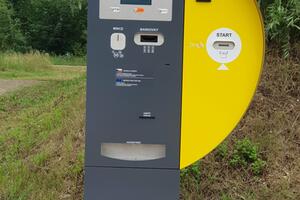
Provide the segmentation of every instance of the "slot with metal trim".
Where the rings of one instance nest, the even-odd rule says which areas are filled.
[[[158,36],[156,35],[141,35],[140,38],[141,38],[141,42],[147,43],[151,42],[149,43],[157,43],[158,41]]]
[[[166,157],[166,145],[155,144],[151,144],[129,143],[102,143],[101,146],[101,155],[108,158],[126,161],[145,161],[161,159]]]
[[[235,47],[235,43],[231,41],[216,41],[215,43],[214,41],[213,47],[218,50],[233,50]]]
[[[161,46],[164,42],[164,36],[160,33],[136,33],[134,37],[134,42],[138,45],[143,46],[147,45],[154,46]]]

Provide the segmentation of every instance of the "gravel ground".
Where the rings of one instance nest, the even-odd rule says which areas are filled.
[[[0,95],[2,95],[7,92],[13,91],[23,87],[31,86],[38,83],[40,81],[30,80],[1,80],[0,78]]]

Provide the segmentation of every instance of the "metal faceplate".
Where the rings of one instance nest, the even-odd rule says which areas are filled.
[[[154,0],[150,1],[151,5],[126,4],[121,4],[121,0],[99,0],[100,2],[99,7],[100,5],[100,10],[99,15],[100,19],[104,19],[127,20],[132,20],[153,21],[171,21],[173,12],[173,0]]]
[[[87,94],[87,126],[86,149],[86,167],[119,167],[163,169],[179,169],[180,149],[180,125],[181,93],[183,41],[183,1],[162,1],[152,0],[152,6],[159,7],[156,2],[161,2],[162,7],[169,6],[168,9],[175,10],[172,21],[164,21],[165,17],[159,18],[156,13],[150,16],[163,21],[146,21],[139,21],[143,18],[132,17],[138,20],[115,20],[99,19],[99,6],[100,8],[100,17],[104,8],[102,4],[115,3],[120,4],[121,1],[89,0],[88,46],[88,71]],[[129,5],[130,9],[135,7]]]

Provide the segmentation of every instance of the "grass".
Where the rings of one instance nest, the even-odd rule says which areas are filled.
[[[85,67],[72,67],[72,68],[65,66],[53,66],[52,59],[54,59],[47,54],[42,54],[38,52],[34,52],[26,54],[12,53],[8,53],[0,54],[0,79],[24,79],[31,80],[29,79],[42,80],[52,80],[71,79],[77,77],[81,74],[85,72]]]
[[[219,146],[216,150],[197,163],[181,171],[181,200],[266,200],[293,200],[300,199],[300,72],[299,58],[295,57],[288,60],[282,60],[275,51],[267,53],[266,65],[258,91],[248,112],[240,124],[226,141]],[[75,75],[67,79],[56,74],[50,79],[32,87],[26,88],[0,97],[0,200],[50,200],[55,199],[78,200],[83,199],[83,175],[85,115],[85,77],[83,73],[75,68],[66,67],[66,69],[57,67],[62,70],[74,70]],[[40,78],[34,70],[32,77]],[[42,71],[48,71],[47,67]]]
[[[19,91],[6,96],[0,97],[0,144],[0,199],[10,200],[23,199],[70,199],[79,198],[81,191],[80,187],[82,183],[83,147],[83,137],[85,98],[85,77],[81,77],[70,80],[62,81],[49,81],[36,86]]]
[[[50,59],[52,63],[52,64],[57,65],[63,65],[80,66],[86,66],[86,58],[82,56],[83,57],[75,56],[66,55],[64,56],[51,56]]]

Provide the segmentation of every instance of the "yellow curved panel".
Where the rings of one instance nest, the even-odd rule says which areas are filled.
[[[186,0],[185,6],[184,53],[183,71],[182,112],[181,145],[181,162],[180,167],[183,168],[189,165],[208,154],[224,140],[231,132],[243,116],[247,109],[255,92],[259,79],[262,67],[264,56],[264,31],[261,17],[255,0],[214,0],[210,3],[201,3],[194,0]],[[212,32],[221,28],[228,28],[234,30],[240,37],[242,44],[241,52],[238,58],[230,63],[227,63],[228,70],[218,70],[221,64],[213,60],[207,53],[206,43],[209,36]]]

